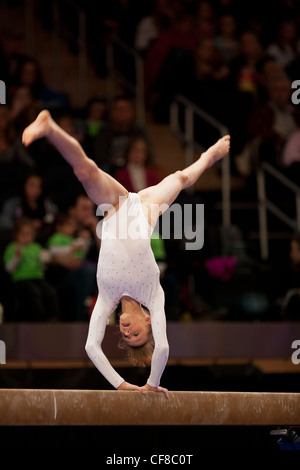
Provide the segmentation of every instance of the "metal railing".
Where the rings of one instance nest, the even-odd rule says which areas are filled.
[[[267,162],[262,162],[257,170],[257,185],[258,205],[259,227],[259,233],[261,256],[265,261],[269,256],[268,230],[267,215],[268,211],[275,215],[280,220],[291,228],[292,230],[300,232],[300,187],[293,182]],[[285,187],[292,191],[295,197],[296,211],[296,216],[295,220],[290,217],[266,197],[266,173],[271,175]]]
[[[204,111],[192,102],[183,96],[177,96],[171,104],[170,121],[171,130],[182,139],[185,144],[185,165],[188,166],[194,162],[194,155],[195,151],[202,152],[204,149],[195,138],[195,133],[194,124],[195,116],[199,116],[203,120],[210,126],[218,131],[220,137],[229,134],[228,128],[213,117]],[[231,222],[231,208],[230,191],[231,187],[230,168],[230,160],[228,154],[221,162],[222,194],[222,220],[223,226],[229,226]],[[184,109],[182,128],[181,129],[180,122],[179,112],[180,104]]]
[[[109,101],[112,101],[115,95],[115,82],[119,83],[124,88],[136,97],[136,121],[141,125],[145,125],[146,120],[145,113],[144,84],[144,66],[143,59],[137,51],[122,41],[116,38],[113,38],[107,43],[106,48],[107,81],[107,96]],[[133,59],[133,75],[132,80],[128,79],[123,70],[118,69],[118,65],[116,59],[116,54],[119,50],[126,59]]]

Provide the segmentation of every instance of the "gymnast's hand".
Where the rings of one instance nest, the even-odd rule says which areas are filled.
[[[147,382],[146,385],[142,387],[141,386],[142,392],[143,393],[147,391],[150,391],[159,392],[163,393],[167,399],[169,398],[168,391],[166,388],[160,387],[151,387]]]
[[[121,383],[121,384],[118,388],[119,391],[126,390],[137,390],[141,392],[142,393],[144,393],[142,389],[143,388],[129,383],[125,381]]]

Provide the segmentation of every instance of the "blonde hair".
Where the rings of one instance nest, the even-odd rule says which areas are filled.
[[[133,347],[128,344],[123,337],[119,340],[118,347],[121,349],[126,350],[129,361],[133,366],[141,367],[145,367],[150,366],[155,343],[153,338],[151,324],[148,324],[148,340],[142,345]],[[143,312],[148,315],[145,311]]]

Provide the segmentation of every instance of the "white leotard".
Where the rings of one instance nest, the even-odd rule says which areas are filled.
[[[87,353],[98,369],[114,388],[118,388],[124,380],[113,368],[104,354],[101,347],[105,332],[106,326],[110,316],[114,311],[123,295],[127,295],[146,307],[150,311],[152,331],[155,346],[152,358],[150,376],[147,382],[151,387],[157,387],[166,364],[169,350],[166,332],[166,321],[164,309],[164,292],[159,281],[159,270],[150,245],[150,239],[153,229],[149,224],[144,214],[139,195],[135,193],[131,193],[120,204],[118,211],[102,223],[101,246],[97,270],[98,296],[91,318],[86,348]]]

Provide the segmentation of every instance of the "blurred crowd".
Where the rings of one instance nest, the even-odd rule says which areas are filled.
[[[33,121],[41,109],[47,108],[61,127],[80,142],[89,157],[118,180],[130,191],[136,192],[161,180],[166,174],[157,159],[146,128],[136,123],[132,98],[124,94],[116,97],[110,104],[102,93],[91,97],[84,109],[71,109],[67,90],[53,90],[46,82],[38,59],[26,56],[21,52],[18,32],[2,31],[0,46],[0,77],[7,85],[7,105],[0,105],[0,215],[1,281],[0,302],[4,307],[4,321],[87,321],[97,294],[96,271],[100,241],[96,234],[97,223],[96,208],[83,192],[71,169],[46,139],[42,139],[25,148],[21,141],[23,129]],[[116,0],[104,3],[100,18],[93,14],[91,3],[78,2],[87,12],[89,51],[99,74],[105,75],[103,44],[112,37],[117,37],[137,50],[144,59],[146,106],[157,123],[168,122],[171,101],[178,94],[182,94],[227,126],[232,136],[232,171],[244,177],[249,185],[258,161],[266,160],[300,185],[300,107],[292,104],[292,81],[299,80],[300,42],[300,2],[288,0],[269,2],[225,0],[156,0],[143,2]],[[287,275],[279,289],[275,282],[271,295],[264,289],[265,273],[244,251],[221,250],[222,244],[242,241],[239,233],[222,233],[219,228],[205,227],[209,241],[199,257],[184,252],[180,242],[162,240],[157,232],[150,242],[161,271],[161,280],[166,296],[166,313],[169,320],[241,318],[300,319],[299,297],[300,239],[296,235],[291,241]],[[207,140],[204,144],[211,143],[209,134],[201,129]],[[47,24],[45,13],[50,2],[45,2],[44,20]],[[185,194],[180,196],[184,203],[190,196]],[[194,196],[192,202],[204,202]]]

